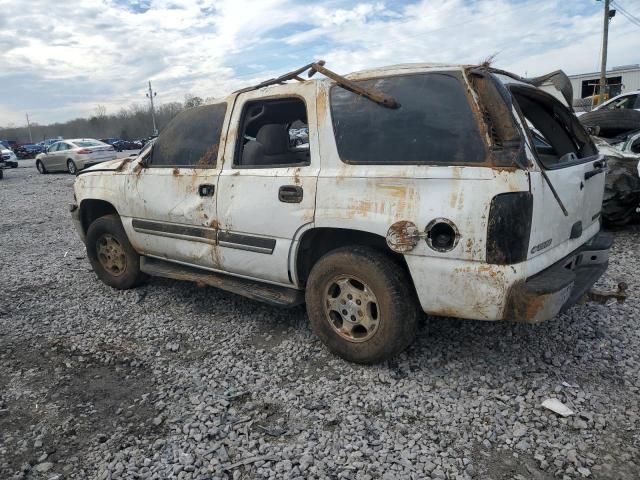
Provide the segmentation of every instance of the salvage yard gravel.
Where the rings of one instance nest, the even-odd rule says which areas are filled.
[[[73,177],[65,174],[40,175],[33,167],[13,170],[0,187],[0,479],[258,479],[262,478],[333,479],[640,479],[640,301],[640,230],[637,225],[616,232],[610,268],[596,287],[611,290],[622,280],[630,284],[626,303],[580,304],[542,326],[467,321],[449,318],[426,318],[414,345],[396,359],[376,366],[356,366],[331,355],[311,332],[304,308],[278,309],[208,287],[154,278],[135,290],[117,291],[100,282],[90,268],[84,247],[73,229],[67,206],[72,200]],[[565,405],[566,418],[541,405]]]

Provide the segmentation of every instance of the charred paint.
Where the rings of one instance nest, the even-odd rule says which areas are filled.
[[[419,230],[413,222],[405,220],[402,220],[390,226],[386,236],[387,245],[394,251],[398,253],[404,253],[413,250],[418,243],[421,236]]]
[[[205,151],[203,155],[195,164],[196,167],[213,167],[216,165],[218,153],[219,146],[218,142]]]

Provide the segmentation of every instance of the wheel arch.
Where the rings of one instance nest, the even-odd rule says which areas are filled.
[[[91,223],[100,217],[112,214],[120,216],[114,205],[107,201],[99,199],[85,199],[81,201],[79,208],[80,210],[80,218],[84,234],[86,235]]]
[[[297,243],[297,249],[295,253],[295,262],[294,266],[296,282],[299,286],[305,286],[308,276],[316,262],[327,253],[335,249],[351,245],[368,246],[390,257],[404,269],[409,274],[409,270],[404,256],[389,249],[383,236],[366,231],[353,229],[320,227],[306,230],[301,236]]]

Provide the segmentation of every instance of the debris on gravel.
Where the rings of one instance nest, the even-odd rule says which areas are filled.
[[[608,288],[627,281],[629,298],[624,304],[580,304],[544,325],[478,322],[444,318],[427,318],[414,345],[394,361],[372,367],[349,364],[329,354],[310,331],[304,308],[278,309],[210,288],[163,279],[152,279],[137,289],[119,292],[104,285],[94,275],[69,217],[73,177],[66,175],[41,175],[33,168],[20,168],[0,185],[0,275],[0,479],[255,479],[259,478],[422,479],[532,479],[565,478],[640,479],[640,301],[640,253],[637,227],[617,232],[610,268],[598,286]],[[551,397],[563,403],[576,414],[565,419],[541,406]]]

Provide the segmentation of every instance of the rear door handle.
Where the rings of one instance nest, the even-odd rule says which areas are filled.
[[[200,184],[198,188],[198,192],[201,197],[212,197],[215,191],[215,186],[212,184]]]
[[[586,172],[584,175],[584,179],[587,180],[601,173],[603,173],[606,171],[606,167],[602,167]]]
[[[597,161],[593,163],[593,165],[594,169],[585,173],[584,175],[584,179],[587,180],[601,173],[602,173],[606,172],[607,168],[607,164],[605,160],[601,160],[603,161]]]
[[[284,185],[279,188],[278,197],[281,202],[288,203],[300,203],[303,198],[303,191],[302,187],[294,185]]]

